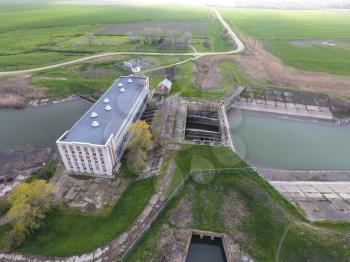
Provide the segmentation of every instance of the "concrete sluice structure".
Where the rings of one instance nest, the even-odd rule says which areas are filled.
[[[154,118],[156,113],[157,113],[158,107],[154,105],[148,104],[140,119],[146,121],[150,126],[152,123]]]
[[[195,110],[188,110],[187,113],[186,120],[185,139],[190,140],[207,143],[221,143],[222,139],[220,128],[220,122],[219,117],[217,111]]]

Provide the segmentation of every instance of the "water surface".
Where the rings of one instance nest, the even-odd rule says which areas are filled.
[[[187,257],[186,262],[225,262],[227,261],[225,255],[222,244],[222,242],[221,238],[216,238],[213,240],[210,239],[210,237],[205,237],[202,239],[197,235],[193,235],[191,239],[191,243],[189,249]]]
[[[64,131],[68,130],[84,113],[92,104],[92,103],[82,99],[77,99],[60,103],[36,107],[29,107],[19,110],[0,110],[0,150],[7,149],[19,145],[24,145],[28,144],[34,146],[34,148],[41,148],[53,146],[58,137],[62,135]]]
[[[248,162],[257,167],[297,170],[350,170],[350,126],[338,126],[332,123],[320,122],[315,121],[313,122],[265,115],[244,110],[232,109],[227,113],[230,124],[230,132],[235,147],[239,154]]]

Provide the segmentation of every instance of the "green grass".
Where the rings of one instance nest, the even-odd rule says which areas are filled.
[[[44,87],[48,89],[47,98],[59,98],[66,97],[73,94],[80,94],[96,100],[100,95],[100,89],[106,90],[119,76],[130,74],[121,66],[124,60],[135,58],[131,56],[116,56],[116,57],[101,61],[89,62],[43,71],[34,75],[29,81],[31,85],[38,87]],[[143,58],[152,61],[158,65],[162,66],[180,61],[181,58],[177,57],[159,56],[146,56]],[[151,79],[151,87],[156,87],[161,79]],[[95,74],[92,72],[96,72],[100,71]]]
[[[311,71],[324,72],[337,75],[350,75],[350,48],[331,46],[320,46],[316,45],[308,46],[296,46],[290,43],[291,40],[324,39],[337,39],[341,42],[344,38],[348,38],[350,34],[350,13],[347,9],[342,11],[328,10],[298,11],[274,10],[231,9],[221,9],[223,15],[232,25],[244,33],[256,39],[263,41],[268,51],[280,58],[287,64],[299,69],[307,71]]]
[[[163,258],[168,246],[161,246],[158,241],[167,234],[173,242],[175,237],[171,237],[171,231],[164,232],[168,227],[175,233],[182,229],[171,218],[172,214],[180,201],[186,199],[192,203],[192,219],[191,228],[221,232],[225,233],[239,245],[241,250],[249,254],[258,261],[276,261],[277,250],[283,234],[287,227],[291,227],[282,243],[278,261],[346,261],[350,254],[348,249],[349,241],[344,239],[345,234],[349,232],[349,224],[343,224],[340,231],[336,226],[326,224],[322,225],[323,230],[316,230],[300,225],[305,220],[297,209],[287,201],[274,189],[268,183],[251,171],[242,173],[227,171],[215,175],[211,181],[203,184],[190,180],[179,196],[170,202],[166,209],[128,257],[127,261],[157,261]],[[176,156],[177,169],[184,173],[198,169],[236,167],[246,167],[245,163],[229,150],[225,148],[213,148],[205,146],[182,145]],[[224,206],[230,201],[232,208],[232,213],[226,213]],[[233,221],[237,221],[234,227],[226,220],[232,216]],[[226,196],[234,196],[229,201]],[[238,219],[243,213],[244,216]]]
[[[218,88],[213,89],[209,90],[202,90],[196,85],[194,81],[195,69],[195,63],[191,61],[186,63],[176,66],[179,71],[173,83],[172,87],[171,94],[174,94],[180,92],[182,96],[194,97],[198,97],[206,99],[215,99],[219,98],[223,96],[229,91],[242,84],[247,83],[246,79],[238,67],[234,62],[230,61],[221,61],[216,64],[220,75],[220,82]],[[150,76],[151,80],[158,83],[164,78],[156,72],[152,72],[149,76]]]
[[[115,45],[89,45],[85,44],[74,46],[76,42],[86,39],[86,32],[96,33],[103,25],[156,20],[193,22],[199,21],[208,22],[208,36],[213,44],[210,50],[203,48],[207,51],[226,51],[231,48],[223,37],[223,29],[219,21],[208,21],[208,12],[205,8],[184,6],[179,6],[175,9],[168,5],[72,5],[55,5],[39,4],[41,5],[3,6],[0,10],[0,70],[16,70],[43,66],[75,59],[89,54],[115,51],[138,51],[151,52],[158,51],[155,46],[142,44],[130,45],[126,36],[112,36],[106,35],[96,36],[100,40],[112,40],[119,43]],[[205,35],[194,35],[192,41],[194,46],[203,49],[202,45]],[[171,48],[166,52],[173,52],[178,50]],[[185,52],[193,50],[186,48]]]
[[[66,256],[79,254],[90,251],[105,244],[129,228],[137,216],[141,213],[149,199],[154,193],[153,178],[131,183],[109,214],[103,215],[86,215],[75,211],[56,209],[46,217],[40,229],[32,234],[18,251],[23,252],[48,256]],[[0,230],[6,230],[0,227]]]
[[[270,41],[265,45],[267,50],[276,56],[282,59],[283,62],[299,69],[307,71],[327,72],[328,73],[340,75],[350,75],[350,48],[344,47],[335,47],[314,45],[305,47],[299,46],[294,45],[286,41]]]
[[[347,10],[338,11],[324,10],[301,11],[287,10],[241,9],[220,9],[220,11],[225,18],[232,24],[240,30],[256,39],[314,39],[324,39],[347,38],[350,33],[350,12]]]

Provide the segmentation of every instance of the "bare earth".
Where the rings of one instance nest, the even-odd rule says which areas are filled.
[[[262,43],[245,36],[241,37],[246,45],[248,51],[247,54],[230,56],[233,60],[238,62],[241,67],[245,72],[248,78],[259,82],[272,83],[284,87],[293,87],[298,89],[321,92],[325,92],[333,94],[344,95],[350,95],[350,77],[346,77],[330,75],[326,73],[306,72],[296,69],[282,63],[282,61],[268,52],[264,49]]]

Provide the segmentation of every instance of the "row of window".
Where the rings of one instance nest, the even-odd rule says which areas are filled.
[[[75,154],[75,151],[73,150],[69,152],[71,152],[71,154]],[[87,156],[91,155],[87,152],[84,154]],[[80,155],[82,155],[82,152],[80,151],[77,153]],[[93,156],[97,156],[97,154],[96,153],[92,153]],[[103,157],[103,154],[101,153],[98,155],[101,157]],[[65,150],[65,153],[68,154],[68,150]]]
[[[85,162],[84,159],[80,159],[83,164]],[[67,160],[69,161],[72,159],[69,157],[67,157]],[[76,158],[73,159],[75,160],[73,161],[78,162],[78,159]],[[102,164],[106,164],[105,163],[102,159],[101,162]],[[98,164],[98,161],[97,160],[93,161],[97,164]],[[92,163],[92,161],[90,160],[88,160],[88,163]]]
[[[87,170],[87,167],[85,166],[82,168],[85,170]],[[103,171],[106,172],[107,171],[106,168],[103,168]],[[79,166],[75,167],[79,170],[80,170],[80,167]],[[93,171],[93,168],[90,167],[89,169],[91,170],[89,171]],[[70,166],[70,169],[73,169],[73,166]]]

